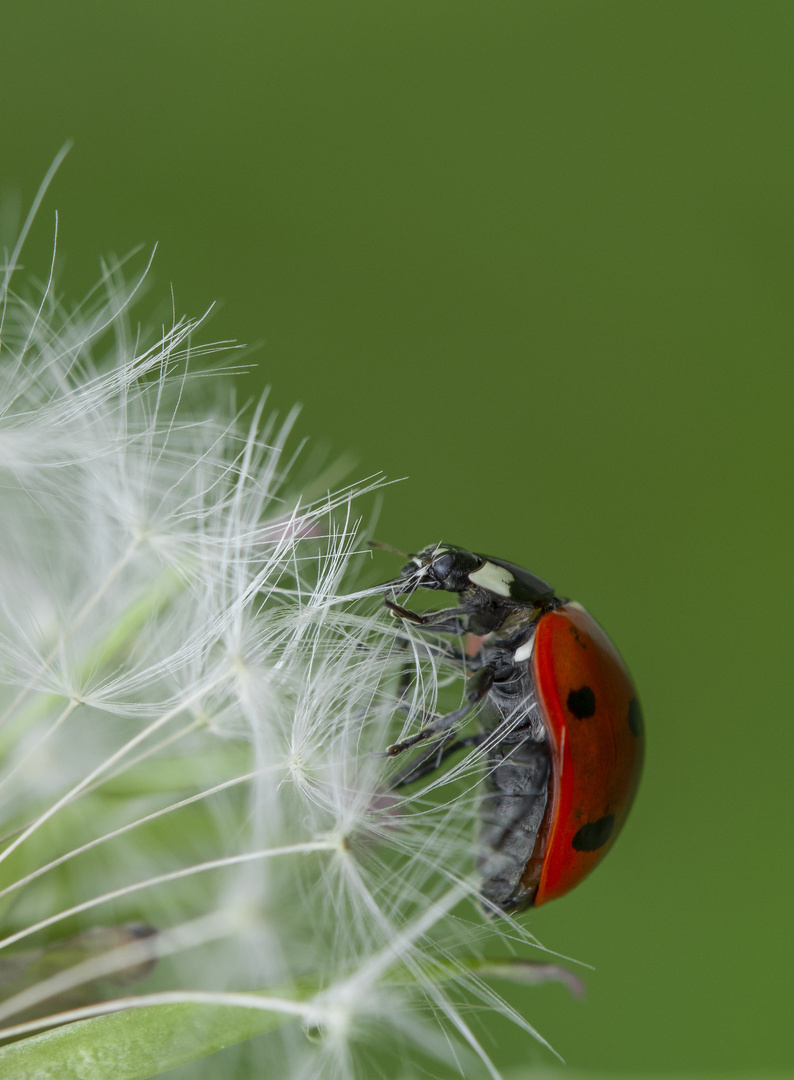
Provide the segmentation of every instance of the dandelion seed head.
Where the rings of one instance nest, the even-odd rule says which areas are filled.
[[[106,267],[100,287],[68,312],[54,299],[51,282],[38,294],[6,274],[0,352],[0,748],[1,859],[9,870],[0,889],[8,913],[0,952],[96,925],[138,921],[159,931],[160,960],[145,984],[151,993],[257,991],[282,997],[302,1020],[268,1036],[268,1062],[280,1061],[284,1076],[369,1075],[361,1047],[394,1037],[406,1061],[410,1044],[448,1063],[451,1040],[463,1039],[482,1075],[496,1075],[465,1016],[459,986],[509,1015],[509,1009],[457,966],[455,980],[439,976],[465,951],[499,933],[477,915],[472,843],[482,762],[475,752],[415,792],[391,791],[385,747],[437,708],[448,678],[431,649],[381,611],[379,592],[355,587],[366,556],[357,506],[382,483],[378,477],[317,496],[293,482],[291,433],[296,414],[280,419],[260,406],[235,416],[223,384],[206,393],[217,347],[199,345],[203,320],[179,319],[149,338],[132,323],[131,307],[142,291],[143,274],[119,264]],[[406,664],[415,676],[405,690]]]

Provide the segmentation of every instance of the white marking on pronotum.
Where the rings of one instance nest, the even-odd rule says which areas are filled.
[[[469,579],[473,584],[505,597],[511,597],[511,585],[515,580],[513,574],[507,569],[486,560],[482,566],[469,574]]]
[[[514,663],[521,663],[528,660],[531,656],[534,648],[535,635],[533,634],[531,638],[516,650],[513,657]]]

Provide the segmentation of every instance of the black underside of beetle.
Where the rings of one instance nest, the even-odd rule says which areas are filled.
[[[480,812],[480,830],[477,863],[481,878],[481,894],[486,911],[491,906],[504,910],[518,911],[532,904],[537,882],[521,884],[536,848],[546,811],[551,771],[551,756],[545,730],[536,700],[529,662],[512,664],[513,649],[492,646],[482,649],[481,661],[485,664],[494,664],[506,677],[495,682],[482,705],[479,717],[485,733],[486,754],[484,788]]]

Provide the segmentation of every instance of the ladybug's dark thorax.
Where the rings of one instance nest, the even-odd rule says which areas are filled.
[[[517,604],[501,601],[498,607],[498,624],[492,627],[487,640],[487,647],[494,650],[501,650],[512,656],[521,645],[530,640],[542,616],[562,605],[565,601],[552,596],[549,600],[537,605]],[[476,634],[469,617],[469,630]]]

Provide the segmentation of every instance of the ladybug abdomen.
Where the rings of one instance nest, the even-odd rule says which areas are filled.
[[[524,729],[523,741],[499,744],[488,756],[485,789],[480,810],[480,837],[478,867],[481,877],[481,895],[486,902],[503,909],[519,909],[525,906],[524,898],[531,902],[531,896],[521,884],[536,847],[538,834],[546,812],[549,777],[551,769],[548,743],[534,742]]]
[[[548,834],[540,879],[534,901],[535,906],[567,893],[602,859],[616,838],[630,809],[640,776],[644,746],[641,712],[632,680],[618,652],[600,626],[577,604],[569,603],[542,616],[537,627],[532,666],[536,692],[550,746],[552,763],[547,823]]]

